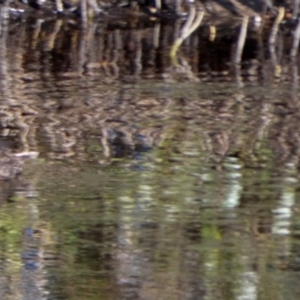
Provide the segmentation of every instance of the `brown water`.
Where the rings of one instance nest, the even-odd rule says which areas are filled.
[[[0,103],[1,142],[15,151],[40,151],[40,158],[26,165],[23,175],[15,180],[1,182],[0,235],[0,299],[35,300],[143,299],[147,300],[180,299],[272,300],[300,298],[299,193],[299,85],[298,59],[289,58],[291,35],[280,31],[274,53],[265,42],[267,33],[249,35],[241,66],[234,66],[231,59],[236,47],[236,28],[221,33],[214,42],[210,42],[205,27],[191,37],[178,52],[178,66],[172,65],[168,53],[180,24],[152,23],[141,24],[133,20],[105,21],[92,25],[85,31],[66,21],[27,20],[13,21],[1,28]]]

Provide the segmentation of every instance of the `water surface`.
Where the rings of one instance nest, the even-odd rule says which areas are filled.
[[[238,67],[231,62],[236,45],[236,29],[221,34],[214,43],[208,39],[207,28],[200,29],[183,45],[178,54],[179,65],[174,66],[168,55],[177,28],[167,23],[138,24],[127,22],[94,24],[84,31],[63,20],[49,21],[26,20],[10,23],[2,29],[0,76],[0,107],[1,139],[14,151],[40,151],[40,158],[26,165],[23,175],[14,180],[1,182],[0,234],[0,298],[32,300],[47,299],[150,299],[236,299],[241,300],[264,299],[299,299],[299,200],[299,121],[298,60],[289,58],[289,35],[281,31],[275,53],[254,32],[248,36],[242,64]]]

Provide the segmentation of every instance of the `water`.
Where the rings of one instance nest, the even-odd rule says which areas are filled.
[[[63,20],[54,21],[28,19],[11,22],[2,29],[0,76],[1,141],[14,151],[37,151],[41,154],[37,160],[28,162],[21,177],[1,182],[0,235],[0,299],[34,300],[47,299],[59,300],[94,299],[233,299],[242,300],[265,299],[299,299],[300,258],[299,253],[299,147],[298,60],[289,58],[290,33],[280,32],[276,51],[271,54],[263,36],[249,35],[241,67],[232,65],[232,58],[236,45],[236,28],[222,32],[215,42],[209,42],[206,27],[194,34],[178,52],[178,66],[172,65],[168,52],[175,36],[174,26],[167,23],[135,23],[131,21],[99,22],[81,31],[76,24]]]

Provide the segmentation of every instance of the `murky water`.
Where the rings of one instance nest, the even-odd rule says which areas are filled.
[[[26,165],[23,175],[16,179],[1,182],[0,233],[0,299],[30,300],[51,299],[85,300],[100,299],[203,299],[272,300],[300,298],[299,197],[299,151],[300,147],[299,120],[298,60],[289,58],[291,36],[281,31],[274,52],[265,44],[265,35],[249,34],[241,67],[232,64],[232,57],[236,47],[236,27],[222,34],[214,42],[209,40],[206,27],[194,34],[178,52],[178,66],[173,66],[168,54],[176,33],[174,25],[166,23],[136,23],[129,20],[98,23],[83,31],[65,20],[43,21],[25,19],[3,26],[0,53],[0,117],[2,142],[14,151],[39,151],[40,157]]]

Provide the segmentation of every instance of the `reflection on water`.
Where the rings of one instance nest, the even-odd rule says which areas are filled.
[[[178,52],[179,65],[175,67],[171,63],[168,52],[176,35],[177,28],[166,23],[136,24],[128,21],[96,24],[81,31],[65,20],[51,21],[28,20],[2,24],[0,55],[0,127],[1,139],[15,151],[38,151],[41,158],[27,164],[23,175],[13,180],[0,182],[1,205],[0,210],[0,299],[32,300],[47,299],[235,299],[242,300],[265,299],[299,299],[299,202],[299,146],[298,62],[289,58],[290,35],[284,31],[279,33],[276,50],[271,56],[263,32],[249,34],[241,67],[231,64],[236,45],[235,28],[224,32],[214,42],[210,42],[205,28],[193,34]]]

